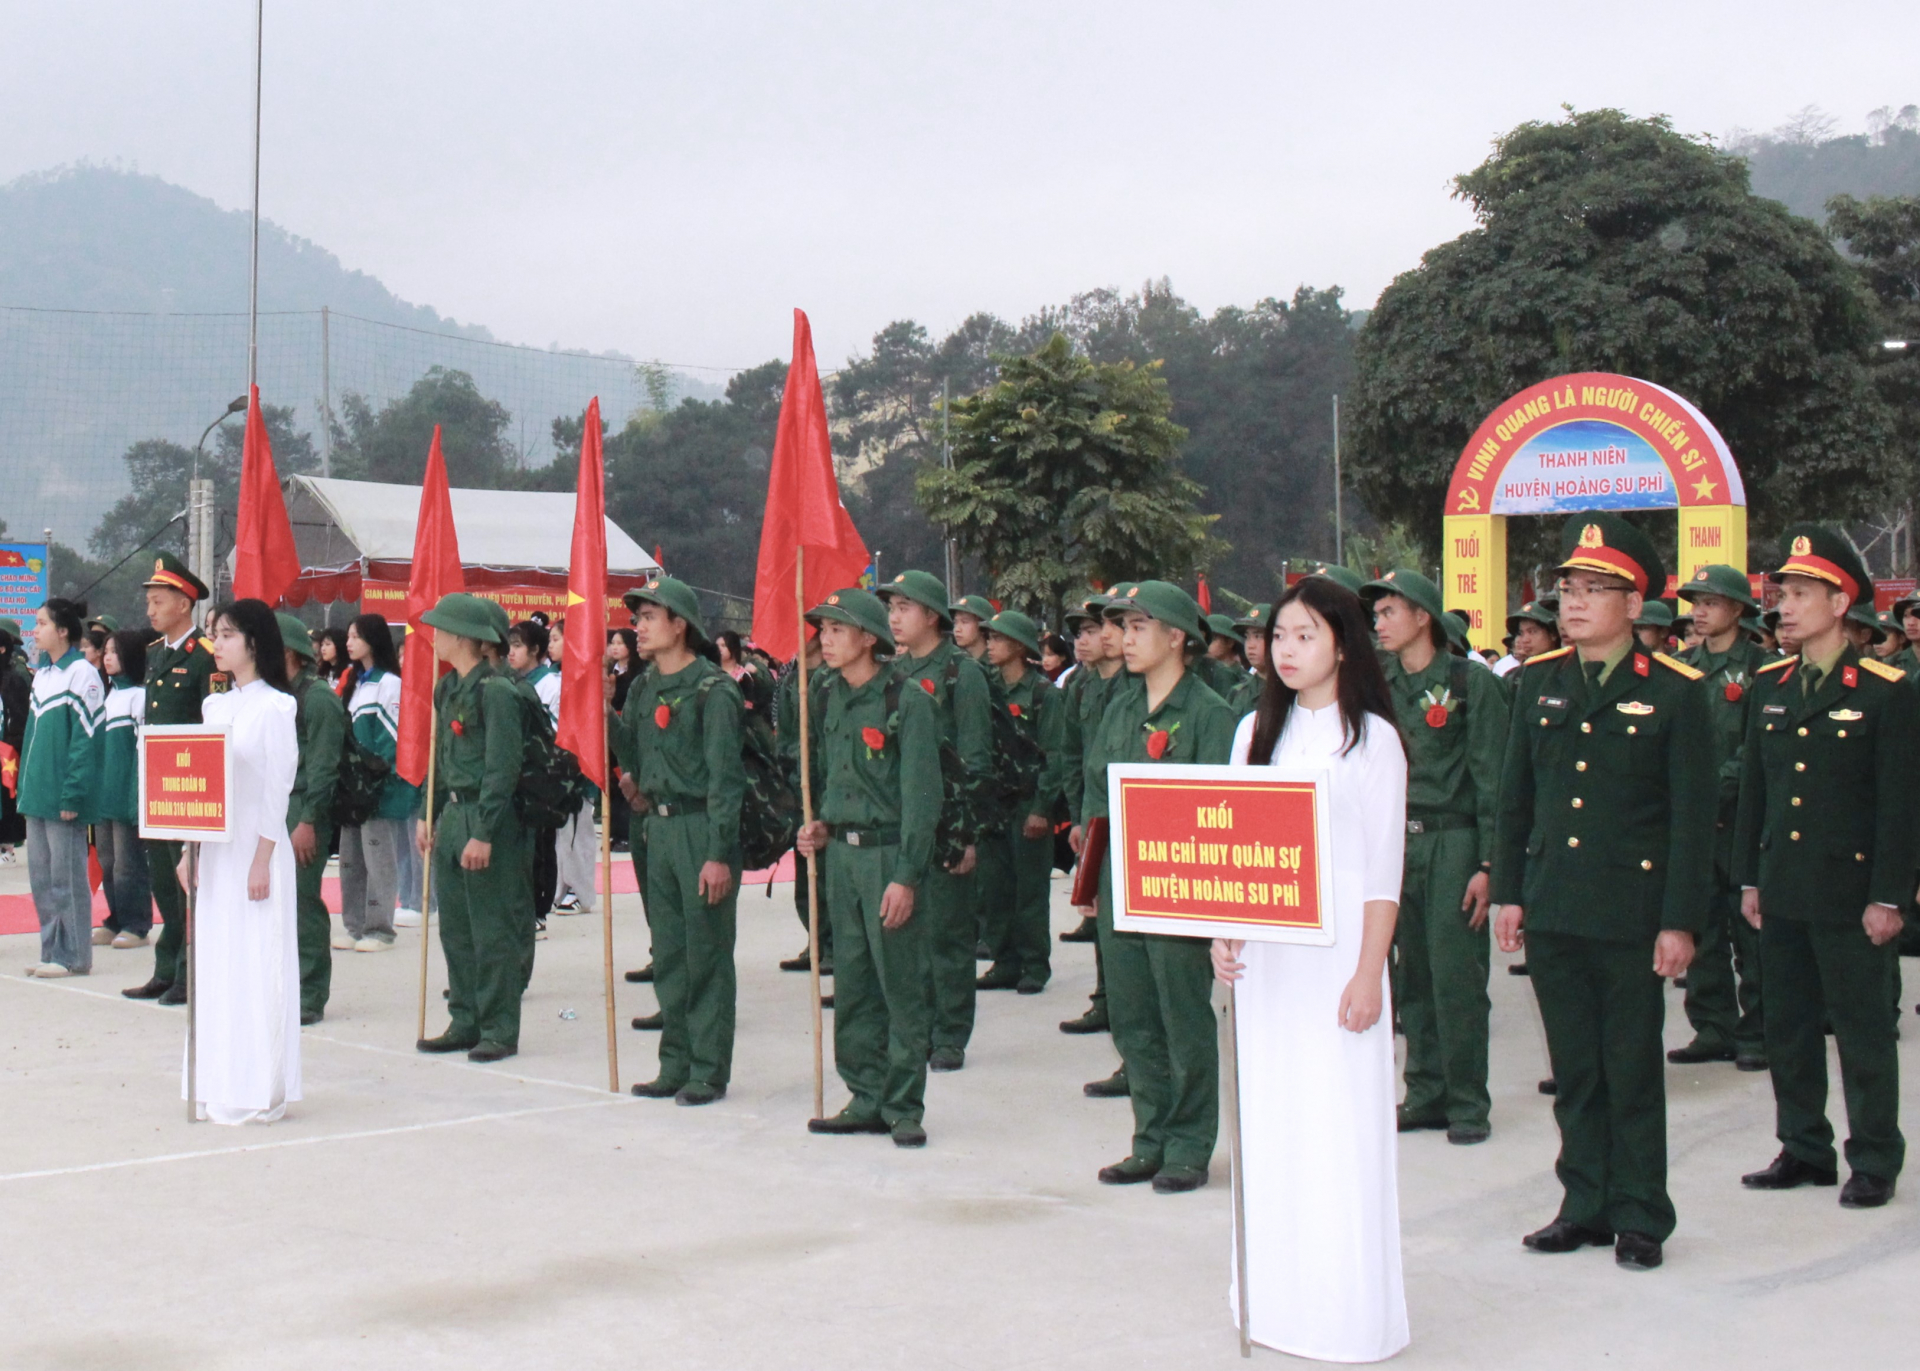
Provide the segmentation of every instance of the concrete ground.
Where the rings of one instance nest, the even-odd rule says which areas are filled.
[[[926,1151],[900,1152],[882,1138],[812,1138],[806,978],[774,968],[802,944],[787,885],[741,898],[738,1070],[728,1100],[703,1110],[607,1093],[598,918],[554,918],[526,1004],[522,1056],[492,1068],[414,1053],[418,933],[387,954],[336,954],[335,998],[325,1023],[304,1033],[306,1096],[278,1126],[237,1130],[185,1123],[179,1093],[183,1013],[119,998],[149,972],[151,953],[100,948],[89,979],[30,981],[31,935],[0,940],[0,1367],[121,1369],[482,1368],[1228,1368],[1239,1363],[1226,1305],[1228,1205],[1223,1142],[1210,1188],[1185,1197],[1098,1186],[1094,1171],[1127,1151],[1128,1105],[1082,1098],[1079,1086],[1115,1065],[1108,1038],[1065,1038],[1054,1025],[1083,1009],[1093,976],[1090,948],[1059,946],[1056,979],[1044,996],[985,995],[966,1071],[931,1079]],[[1882,1212],[1842,1212],[1831,1189],[1754,1196],[1736,1178],[1774,1155],[1768,1080],[1723,1066],[1672,1070],[1670,1135],[1679,1226],[1660,1273],[1626,1274],[1603,1251],[1539,1258],[1517,1239],[1552,1216],[1558,1199],[1541,1035],[1527,982],[1495,968],[1494,1139],[1469,1149],[1427,1132],[1402,1140],[1401,1196],[1413,1367],[1684,1365],[1742,1369],[1907,1364],[1912,1291],[1920,1287],[1920,1197],[1907,1191]],[[619,985],[621,1085],[652,1076],[654,1039],[625,1025],[655,1005],[650,988]],[[618,966],[644,962],[647,937],[631,896],[614,918]],[[1687,1036],[1677,994],[1670,996],[1669,1043]],[[1070,927],[1063,882],[1055,882],[1055,925]],[[430,1032],[442,1025],[436,947]],[[828,1067],[828,1109],[845,1098]]]

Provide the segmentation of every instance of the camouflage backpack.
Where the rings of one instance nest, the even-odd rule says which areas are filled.
[[[798,789],[777,755],[775,734],[766,710],[746,708],[743,712],[741,756],[747,783],[742,800],[739,839],[743,870],[753,871],[773,867],[794,844],[803,813]],[[696,698],[703,707],[707,694],[728,676],[721,674],[705,676],[696,687]]]
[[[591,784],[582,773],[576,756],[557,745],[553,723],[544,705],[530,692],[517,694],[528,723],[521,773],[512,796],[515,812],[524,824],[536,830],[558,830],[578,814],[591,792]]]

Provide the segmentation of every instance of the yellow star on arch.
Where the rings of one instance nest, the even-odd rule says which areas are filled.
[[[1711,499],[1718,485],[1704,476],[1694,483],[1693,489],[1697,498],[1702,500]]]

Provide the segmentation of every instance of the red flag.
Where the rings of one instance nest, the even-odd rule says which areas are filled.
[[[825,405],[815,361],[807,316],[796,308],[792,360],[786,382],[771,465],[769,488],[756,572],[752,636],[761,647],[779,660],[792,657],[799,649],[799,632],[794,597],[796,550],[806,547],[804,598],[809,609],[835,590],[857,585],[871,558],[841,500],[833,466]]]
[[[11,796],[17,796],[19,754],[16,749],[4,742],[0,742],[0,786]]]
[[[1212,611],[1212,599],[1209,585],[1206,576],[1202,574],[1198,577],[1196,601],[1203,615],[1210,615]]]
[[[564,637],[560,706],[555,742],[575,755],[585,776],[605,790],[607,759],[604,649],[607,612],[607,554],[604,505],[604,474],[599,403],[596,396],[588,406],[580,455],[575,516],[568,572],[567,616],[570,630]]]
[[[300,574],[301,567],[270,447],[256,386],[251,386],[243,449],[235,547],[234,598],[256,598],[275,606]]]
[[[410,785],[424,785],[429,754],[433,688],[439,677],[430,635],[423,631],[421,616],[433,608],[443,595],[465,590],[441,441],[441,428],[435,425],[420,497],[406,606],[407,633],[402,658],[402,692],[395,769]]]

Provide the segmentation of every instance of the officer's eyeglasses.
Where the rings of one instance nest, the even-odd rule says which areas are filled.
[[[1629,593],[1629,587],[1597,582],[1581,581],[1577,582],[1564,579],[1558,582],[1558,592],[1562,601],[1579,600],[1586,600],[1605,593]]]

